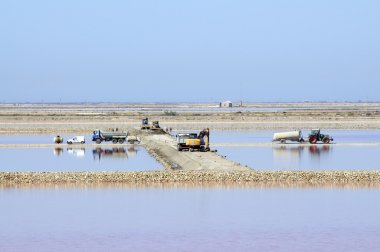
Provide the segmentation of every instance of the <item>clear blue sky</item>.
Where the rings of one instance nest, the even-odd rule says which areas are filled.
[[[0,102],[60,102],[108,101],[125,102],[148,101],[156,102],[241,100],[246,101],[347,101],[367,100],[380,102],[380,0],[260,0],[237,0],[149,1],[145,0],[125,1],[67,0],[63,1],[13,0],[0,2],[0,79],[1,87]]]

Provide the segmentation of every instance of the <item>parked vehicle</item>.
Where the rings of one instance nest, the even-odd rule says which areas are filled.
[[[93,131],[92,140],[93,141],[94,141],[98,144],[99,144],[104,141],[112,141],[113,144],[119,143],[121,144],[125,142],[127,138],[128,134],[128,132],[118,131],[114,131],[108,132],[97,129]]]
[[[136,143],[140,143],[140,138],[136,136],[129,136],[128,131],[120,131],[116,130],[109,132],[107,132],[97,129],[93,131],[92,140],[99,144],[104,141],[106,142],[109,141],[113,141],[111,142],[115,144],[118,143],[122,144],[125,142],[127,142],[132,144]]]
[[[53,142],[54,140],[54,143],[59,144],[63,143],[63,137],[59,136],[58,134],[55,138],[54,136]]]
[[[177,150],[180,151],[186,149],[190,151],[198,150],[199,151],[210,151],[209,142],[209,130],[208,128],[199,132],[199,134],[195,133],[181,133],[177,134],[176,139],[177,137]]]
[[[135,143],[139,144],[141,141],[139,137],[137,136],[132,136],[128,135],[127,138],[127,142],[131,144],[137,144]]]
[[[84,157],[85,155],[85,148],[67,148],[67,152],[70,156],[71,155],[78,157]]]
[[[151,125],[149,122],[149,119],[148,118],[144,118],[143,120],[142,118],[142,123],[140,128],[143,130],[143,129],[150,130],[157,130],[161,129],[159,125],[159,121],[153,121]]]
[[[85,142],[85,137],[83,136],[76,136],[72,138],[67,140],[67,144],[73,144],[77,143],[84,144]]]

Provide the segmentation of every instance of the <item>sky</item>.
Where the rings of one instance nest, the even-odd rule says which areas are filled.
[[[0,2],[0,102],[217,102],[226,100],[259,102],[328,101],[380,101],[380,1],[376,0],[228,0],[195,0],[189,1],[167,0],[141,0],[137,1],[119,0],[102,1],[92,0],[67,0],[63,1],[37,0],[13,0]]]

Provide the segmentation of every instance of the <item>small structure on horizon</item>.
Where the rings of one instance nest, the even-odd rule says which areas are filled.
[[[230,101],[225,101],[220,103],[220,107],[227,108],[229,108],[233,106],[232,102]]]

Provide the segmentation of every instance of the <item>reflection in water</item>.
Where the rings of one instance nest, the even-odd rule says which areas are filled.
[[[60,156],[63,152],[63,148],[59,148],[61,147],[57,148],[54,148],[54,151],[53,152],[55,156]]]
[[[180,187],[166,188],[111,187],[105,188],[63,188],[58,185],[51,188],[39,189],[1,190],[0,205],[7,207],[2,207],[0,237],[0,251],[156,251],[177,251],[184,247],[188,251],[265,251],[270,250],[279,252],[300,251],[353,251],[358,252],[379,251],[380,221],[379,217],[380,205],[378,189],[362,189],[358,190],[319,188],[300,189],[262,188],[234,188],[224,187],[210,188],[204,187],[186,188]]]
[[[105,148],[98,147],[92,150],[93,158],[95,160],[99,160],[99,161],[104,158],[117,159],[127,159],[130,157],[136,156],[138,151],[138,149],[133,146],[132,146],[128,148],[121,147]],[[67,153],[74,156],[79,157],[84,157],[85,155],[85,148],[67,148]],[[54,156],[60,156],[64,153],[64,149],[60,147],[56,148],[54,148],[53,152]]]
[[[314,156],[318,156],[329,154],[330,150],[330,145],[321,145],[323,146],[316,145],[313,145],[309,146],[309,151],[310,155]],[[331,149],[332,151],[332,148]]]
[[[66,171],[70,172],[83,171],[135,171],[160,170],[164,167],[156,161],[143,147],[137,146],[133,148],[127,148],[130,146],[123,146],[126,148],[120,148],[112,149],[113,145],[106,149],[95,149],[95,146],[90,148],[85,148],[85,146],[55,146],[52,148],[3,148],[0,152],[0,159],[2,163],[0,167],[0,172],[47,172]]]
[[[305,150],[306,149],[307,149],[310,155],[313,156],[319,156],[328,154],[332,148],[330,148],[330,145],[313,145],[305,146],[301,145],[293,146],[286,146],[283,145],[279,146],[274,146],[273,149],[274,158],[292,157],[293,158],[297,157],[300,158],[303,154]]]
[[[280,146],[273,146],[273,160],[276,165],[274,167],[280,167],[284,168],[286,167],[292,169],[296,169],[300,168],[304,166],[310,168],[320,167],[321,160],[326,160],[332,151],[333,148],[329,145],[306,145],[286,146],[282,145]]]
[[[379,170],[380,156],[380,146],[349,146],[332,144],[328,145],[320,144],[313,145],[307,144],[291,144],[283,145],[273,144],[266,146],[242,147],[219,147],[217,152],[221,155],[226,155],[228,159],[244,164],[257,170],[346,170]]]
[[[95,149],[93,149],[93,156],[94,160],[98,159],[99,161],[104,158],[113,158],[128,159],[128,157],[133,156],[135,156],[137,153],[137,149],[136,149],[132,146],[127,149],[123,147],[105,148],[98,147]]]
[[[67,148],[67,153],[74,156],[79,157],[84,157],[85,153],[85,148]]]

